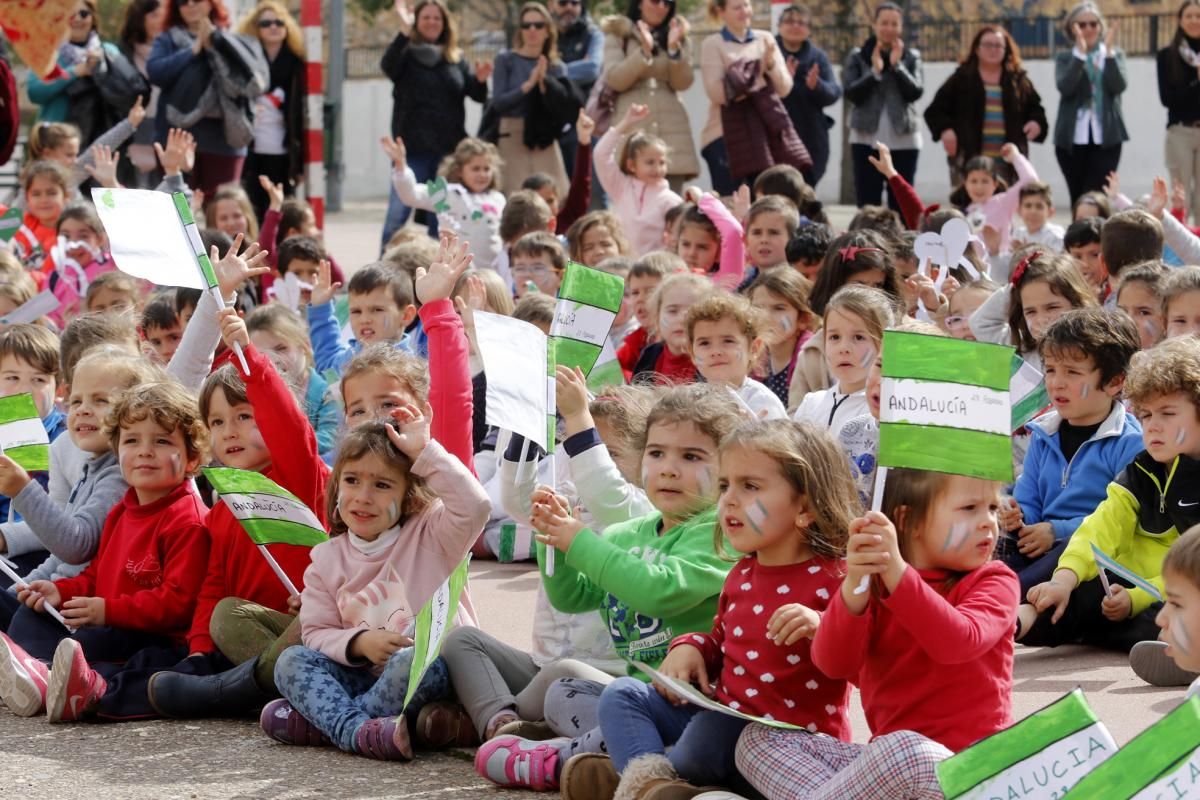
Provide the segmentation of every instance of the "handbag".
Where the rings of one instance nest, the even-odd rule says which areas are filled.
[[[595,123],[594,136],[598,138],[604,134],[611,125],[613,116],[615,113],[618,94],[601,77],[593,85],[585,106],[585,112]]]
[[[147,79],[125,55],[105,48],[104,52],[105,68],[97,70],[92,76],[104,104],[116,118],[126,117],[140,95],[145,106],[149,104],[151,88]]]

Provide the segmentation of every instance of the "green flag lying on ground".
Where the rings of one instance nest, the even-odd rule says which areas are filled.
[[[1097,797],[1106,800],[1177,800],[1200,797],[1200,697],[1190,697],[1159,721],[1145,730],[1097,768],[1077,783],[1065,796],[1058,796],[1066,800],[1090,800]]]
[[[1047,800],[1063,797],[1068,790],[1117,751],[1116,743],[1087,703],[1081,690],[1076,689],[1053,703],[1009,727],[978,742],[937,765],[937,775],[946,800]]]

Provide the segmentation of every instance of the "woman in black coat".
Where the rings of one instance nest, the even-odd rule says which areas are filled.
[[[1018,46],[1005,29],[998,25],[985,25],[974,37],[969,52],[959,67],[939,89],[924,116],[935,141],[941,141],[950,165],[951,184],[961,184],[963,165],[972,158],[981,155],[992,157],[1000,167],[1012,169],[1000,158],[1000,148],[1007,142],[1015,143],[1023,154],[1028,155],[1028,142],[1043,142],[1047,136],[1048,124],[1040,97],[1022,66]],[[1016,177],[1009,174],[1010,183]]]
[[[1182,185],[1188,192],[1193,219],[1200,219],[1200,0],[1184,0],[1177,14],[1178,26],[1171,43],[1157,53],[1157,70],[1160,99],[1168,111],[1165,160],[1173,182]]]
[[[473,71],[468,67],[458,46],[456,23],[443,0],[419,0],[411,10],[405,0],[397,0],[396,7],[402,29],[383,55],[381,67],[393,84],[392,137],[402,137],[407,148],[407,163],[421,183],[434,178],[441,160],[466,136],[464,103],[467,96],[481,104],[487,99],[487,81],[492,71],[491,63],[476,63]],[[384,246],[395,231],[407,221],[411,209],[403,204],[391,188],[382,241]]]

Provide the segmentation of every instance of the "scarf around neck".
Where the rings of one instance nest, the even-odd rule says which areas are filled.
[[[1102,79],[1101,60],[1104,52],[1098,42],[1096,46],[1089,50],[1085,55],[1085,68],[1091,87],[1091,95],[1090,106],[1098,121],[1102,120],[1103,100],[1104,93]]]
[[[88,52],[101,49],[101,39],[95,31],[91,31],[86,41],[79,45],[68,40],[59,48],[59,62],[64,69],[68,69],[86,60]]]

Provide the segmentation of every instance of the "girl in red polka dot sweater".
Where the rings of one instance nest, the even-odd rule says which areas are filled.
[[[931,800],[943,797],[934,772],[938,761],[1010,725],[1014,634],[1019,588],[1014,572],[992,556],[998,535],[1000,483],[965,476],[892,469],[887,476],[882,513],[875,510],[852,522],[847,549],[847,573],[824,615],[812,647],[814,662],[827,674],[852,680],[860,689],[863,707],[873,738],[866,746],[823,737],[775,730],[756,724],[748,727],[737,744],[738,770],[769,800],[805,800],[880,797]],[[869,591],[858,591],[867,576],[872,583]]]
[[[844,454],[825,430],[808,424],[779,420],[747,423],[725,438],[720,449],[719,498],[716,546],[721,549],[723,535],[743,555],[724,584],[711,634],[691,633],[677,636],[660,668],[664,674],[695,685],[717,701],[748,714],[783,721],[848,742],[850,735],[847,708],[849,689],[845,678],[831,679],[816,668],[809,649],[826,608],[845,576],[843,557],[849,524],[861,509]],[[598,715],[614,768],[621,775],[616,797],[648,799],[666,790],[673,798],[695,786],[736,782],[735,747],[746,720],[685,704],[664,687],[622,677],[604,689]]]

